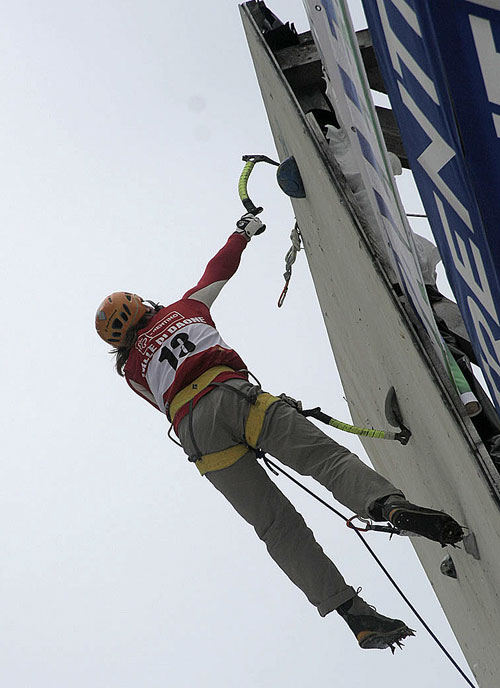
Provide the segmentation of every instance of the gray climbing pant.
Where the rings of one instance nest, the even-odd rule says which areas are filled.
[[[250,449],[245,455],[229,467],[206,473],[205,477],[221,492],[243,518],[252,525],[273,559],[318,610],[323,617],[356,594],[354,588],[347,585],[340,572],[326,555],[302,517],[269,477],[266,471],[258,462],[254,451]],[[361,461],[358,457],[329,437],[284,401],[276,401],[267,411],[257,446],[303,476],[311,476],[330,491],[336,500],[357,514],[367,518],[375,501],[388,495],[403,494],[388,481]],[[223,387],[215,388],[203,397],[194,408],[191,417],[187,416],[179,423],[178,434],[185,451],[190,457],[199,450],[203,454],[221,451],[237,444],[245,443],[245,424],[251,403],[246,397],[262,390],[239,378],[224,383],[244,393],[240,394]]]

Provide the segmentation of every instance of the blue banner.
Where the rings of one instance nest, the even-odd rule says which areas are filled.
[[[363,0],[377,58],[401,132],[402,138],[423,203],[451,285],[496,407],[500,411],[500,0],[438,0]]]

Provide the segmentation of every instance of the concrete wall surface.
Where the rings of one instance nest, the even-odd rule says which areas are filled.
[[[329,337],[354,422],[365,427],[388,427],[384,412],[384,399],[390,387],[395,387],[403,415],[412,432],[409,445],[365,439],[363,444],[375,468],[403,490],[409,499],[426,506],[446,510],[475,534],[480,556],[479,560],[463,549],[445,548],[419,537],[411,540],[473,672],[481,688],[497,688],[500,674],[500,512],[495,471],[469,420],[460,417],[460,408],[420,340],[419,335],[395,297],[352,210],[351,198],[313,120],[304,115],[248,10],[242,5],[242,18],[266,109],[280,159],[293,155],[301,172],[307,198],[292,200]],[[440,563],[448,550],[456,567],[458,579],[447,578],[440,571]]]

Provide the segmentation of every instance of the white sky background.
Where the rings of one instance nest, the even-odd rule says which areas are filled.
[[[1,13],[1,46],[3,235],[2,298],[4,313],[2,423],[1,571],[0,684],[8,688],[192,688],[263,688],[317,686],[462,686],[462,681],[344,523],[279,477],[279,484],[301,511],[326,550],[354,586],[383,613],[403,618],[419,632],[400,653],[360,651],[349,629],[334,612],[324,620],[274,564],[252,531],[168,439],[165,419],[128,390],[94,331],[95,308],[108,292],[125,289],[168,304],[197,282],[208,260],[225,241],[243,210],[236,191],[244,153],[276,155],[235,1],[206,2],[17,0]],[[291,206],[274,181],[274,170],[261,164],[250,178],[250,196],[265,208],[266,233],[249,244],[239,271],[217,300],[212,312],[224,339],[237,349],[268,391],[289,393],[342,419],[350,419],[304,255],[299,253],[285,307],[276,309],[293,218]],[[466,665],[409,542],[374,534],[369,539],[410,598],[455,656]],[[270,0],[269,7],[283,20],[295,21],[299,32],[309,29],[300,0]],[[358,439],[332,430],[335,439],[364,456]],[[408,211],[422,211],[409,182],[403,197]],[[355,28],[365,27],[356,1]]]

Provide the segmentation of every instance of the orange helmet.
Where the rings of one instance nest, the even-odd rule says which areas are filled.
[[[125,336],[129,328],[137,324],[141,318],[149,309],[145,304],[140,296],[127,292],[115,292],[106,297],[97,310],[95,321],[97,333],[106,342],[118,348],[122,345]]]

